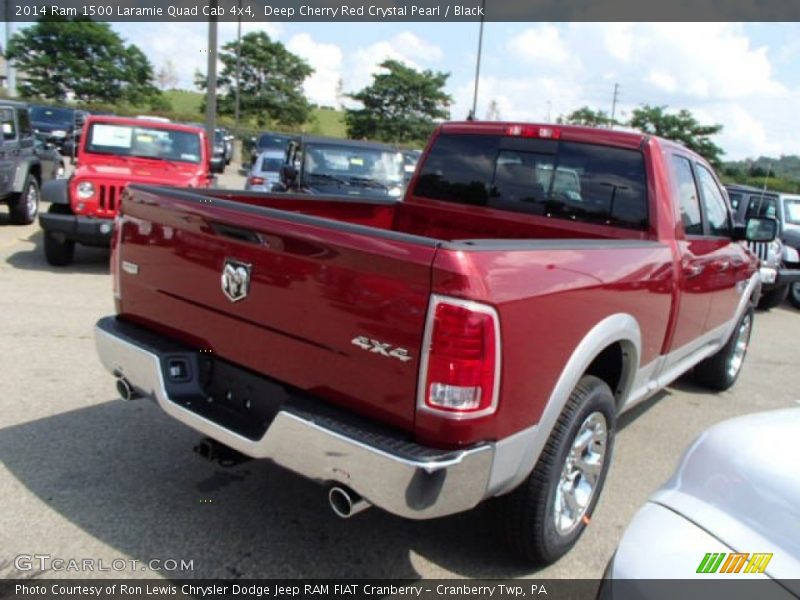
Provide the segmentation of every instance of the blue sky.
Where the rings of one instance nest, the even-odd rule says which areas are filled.
[[[800,103],[800,24],[794,23],[621,23],[486,23],[478,116],[484,118],[491,100],[497,102],[501,118],[511,120],[546,120],[585,105],[610,111],[614,82],[620,85],[618,111],[623,117],[639,104],[648,103],[692,110],[702,121],[720,123],[726,127],[716,141],[726,150],[726,158],[737,159],[759,155],[800,154],[800,134],[794,118]],[[341,77],[346,92],[355,91],[368,84],[380,61],[392,57],[415,67],[451,72],[447,90],[453,97],[452,118],[464,118],[471,104],[478,29],[478,23],[247,23],[243,31],[263,29],[308,61],[317,72],[306,82],[306,92],[315,103],[336,104],[336,83]],[[178,69],[182,87],[191,87],[194,69],[205,69],[206,23],[116,23],[112,26],[126,39],[139,45],[157,68],[171,58]],[[220,23],[220,43],[235,39],[236,23]]]

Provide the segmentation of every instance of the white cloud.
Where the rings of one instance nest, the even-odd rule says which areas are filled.
[[[507,47],[511,54],[528,62],[540,66],[548,66],[562,68],[569,66],[577,67],[581,63],[575,54],[570,51],[561,36],[560,30],[552,24],[543,24],[527,30],[509,40]]]
[[[633,58],[634,38],[632,31],[632,24],[628,23],[606,23],[602,33],[602,45],[607,52],[614,58],[624,63],[628,62]]]
[[[206,23],[180,22],[153,22],[133,24],[114,24],[116,29],[120,29],[127,42],[136,44],[146,53],[156,71],[169,60],[175,65],[179,79],[178,88],[195,90],[194,81],[195,70],[206,74],[208,55],[208,28]],[[269,36],[276,40],[282,30],[282,25],[278,23],[268,23],[260,22],[252,23],[242,22],[242,35],[255,31],[266,31]],[[235,41],[237,34],[237,22],[218,22],[218,44],[220,48],[229,42]]]
[[[342,52],[339,46],[332,44],[315,42],[307,32],[292,36],[286,45],[289,50],[307,61],[315,71],[304,83],[304,90],[310,101],[325,106],[338,106],[338,101],[336,92],[338,83],[342,75]]]
[[[672,109],[688,108],[703,122],[724,124],[723,132],[715,138],[731,158],[784,151],[800,152],[800,142],[787,133],[786,123],[793,122],[792,106],[796,106],[800,93],[795,94],[776,78],[769,49],[753,44],[743,25],[727,23],[571,23],[563,25],[542,24],[515,35],[502,47],[504,54],[500,60],[515,65],[521,60],[532,66],[528,71],[518,68],[515,76],[489,74],[485,69],[480,85],[478,117],[484,116],[492,99],[497,102],[502,118],[541,121],[547,117],[549,101],[553,118],[585,105],[608,112],[611,107],[614,83],[621,84],[617,115],[629,115],[633,109],[644,103],[668,106]],[[463,119],[472,103],[472,84],[470,80],[455,91],[454,117]]]
[[[651,70],[648,74],[645,79],[646,82],[662,90],[673,93],[678,90],[678,85],[674,77],[669,73],[662,70]]]
[[[441,60],[444,56],[441,48],[408,31],[404,31],[388,39],[357,49],[350,58],[345,78],[345,88],[349,91],[357,91],[370,84],[373,76],[379,69],[379,65],[387,59],[393,59],[415,69],[429,68],[431,63],[435,63]]]
[[[629,86],[643,79],[655,89],[701,99],[741,98],[753,94],[781,94],[786,88],[774,78],[772,67],[766,47],[754,47],[741,24],[725,23],[669,23],[597,24],[575,23],[567,26],[563,37],[569,53],[584,58],[584,75],[589,78],[600,69],[610,69]]]
[[[477,118],[485,118],[491,102],[497,102],[501,120],[544,122],[548,116],[554,121],[557,115],[568,111],[565,107],[578,106],[583,93],[580,85],[565,87],[561,78],[549,76],[534,77],[502,78],[487,76],[482,76],[479,81]],[[453,93],[454,103],[451,109],[452,120],[465,119],[472,106],[474,90],[473,82],[469,81],[458,88]]]

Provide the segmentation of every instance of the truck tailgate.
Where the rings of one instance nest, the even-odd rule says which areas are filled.
[[[419,356],[430,290],[431,266],[437,249],[434,240],[275,210],[250,206],[177,191],[136,188],[124,196],[115,260],[119,268],[120,316],[151,327],[213,355],[307,391],[332,402],[407,430],[413,427]],[[233,302],[223,291],[222,279],[225,265],[249,265],[249,289],[246,296]]]

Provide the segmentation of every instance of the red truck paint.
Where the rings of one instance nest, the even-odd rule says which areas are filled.
[[[726,240],[686,240],[680,223],[665,155],[674,151],[703,162],[683,147],[655,138],[628,132],[561,127],[561,140],[599,143],[644,151],[651,219],[649,230],[639,231],[454,204],[408,195],[404,203],[374,205],[342,200],[244,194],[211,190],[205,195],[173,195],[134,187],[123,199],[121,238],[122,258],[142,266],[136,278],[121,274],[120,316],[199,347],[210,348],[220,356],[310,392],[367,417],[413,432],[415,441],[438,447],[466,446],[482,440],[500,440],[537,422],[566,361],[587,331],[606,316],[619,312],[633,314],[642,331],[642,367],[732,317],[740,291],[734,285],[755,273],[755,262],[744,250]],[[503,348],[500,407],[495,414],[472,420],[454,420],[414,410],[423,325],[431,293],[478,301],[495,307],[499,313]],[[501,240],[550,239],[641,240],[629,248],[542,248],[456,249],[439,241],[491,237]],[[232,307],[217,286],[222,262],[227,255],[255,265],[249,301]],[[413,360],[401,363],[354,350],[349,340],[360,333],[412,350]],[[686,279],[680,268],[696,254],[706,260],[719,254],[732,255],[736,266],[724,274],[712,272],[699,280]],[[461,123],[443,125],[428,143],[445,133],[505,133],[508,124]],[[218,223],[259,233],[265,248],[214,234]],[[275,208],[268,213],[243,213],[236,204]],[[343,230],[330,227],[335,222],[366,226]],[[290,213],[323,219],[286,220]],[[407,235],[374,235],[393,231]]]
[[[746,230],[734,228],[722,189],[706,162],[682,146],[638,133],[549,125],[473,122],[442,124],[432,136],[402,203],[376,199],[182,190],[132,184],[123,195],[112,251],[116,316],[99,320],[94,333],[101,362],[116,376],[122,397],[151,396],[167,414],[245,456],[269,459],[308,478],[330,484],[330,505],[343,517],[373,504],[402,517],[427,519],[465,511],[492,497],[504,505],[498,525],[521,555],[541,563],[553,562],[575,544],[591,515],[610,462],[616,416],[694,367],[697,380],[717,390],[734,384],[749,341],[753,302],[759,295],[758,259],[737,242]],[[750,241],[764,241],[774,223],[747,222]],[[346,188],[349,165],[330,175]]]

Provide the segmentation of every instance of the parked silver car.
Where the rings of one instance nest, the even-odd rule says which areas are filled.
[[[745,581],[760,578],[764,583],[757,590],[760,598],[800,597],[800,470],[795,446],[800,438],[800,409],[794,408],[739,417],[711,427],[696,440],[688,450],[671,480],[651,497],[635,516],[625,532],[608,568],[603,597],[628,598],[635,584],[640,598],[654,597],[645,584],[636,584],[629,580],[701,579]]]
[[[251,167],[246,180],[245,189],[252,191],[267,192],[272,190],[272,186],[280,182],[280,169],[284,165],[285,157],[285,152],[278,150],[266,150],[259,154]]]

